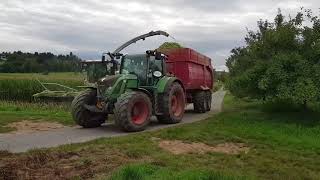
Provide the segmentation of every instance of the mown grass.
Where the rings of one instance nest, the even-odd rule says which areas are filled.
[[[224,103],[224,112],[204,121],[153,132],[145,132],[117,138],[104,138],[81,144],[68,145],[46,150],[52,152],[77,153],[85,153],[84,157],[92,162],[98,161],[97,157],[103,157],[104,167],[97,170],[93,162],[86,167],[92,169],[92,178],[105,179],[319,179],[320,175],[320,124],[319,120],[320,114],[315,112],[292,112],[288,111],[272,112],[259,102],[237,99],[227,94]],[[202,142],[209,145],[214,145],[229,142],[243,143],[250,147],[250,152],[233,155],[221,153],[213,153],[199,154],[195,153],[176,155],[160,148],[158,144],[161,139],[172,140],[181,140],[185,142]],[[119,153],[129,160],[124,163],[115,164],[114,153]],[[46,168],[46,164],[51,162],[44,162],[40,169],[29,167],[18,172],[34,172]],[[18,156],[34,156],[29,152]],[[56,157],[57,164],[62,160]],[[161,138],[156,141],[154,137]],[[75,167],[77,162],[72,162]],[[4,156],[2,161],[7,160]]]
[[[71,117],[69,109],[69,103],[36,103],[20,102],[4,101],[0,101],[0,133],[10,132],[15,129],[7,127],[8,124],[24,120],[37,121],[57,122],[66,125],[75,125]]]
[[[46,82],[57,83],[71,87],[76,88],[74,87],[80,86],[84,84],[84,75],[80,73],[51,73],[47,75],[31,73],[0,73],[0,100],[5,100],[18,101],[16,100],[25,101],[33,101],[32,95],[40,92],[44,90],[44,89],[37,80],[39,80],[42,82]],[[56,87],[51,86],[50,88],[53,90],[58,90],[62,88],[56,89]]]

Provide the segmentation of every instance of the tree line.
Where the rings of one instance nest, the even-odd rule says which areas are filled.
[[[49,52],[37,53],[39,52],[32,53],[17,51],[14,52],[3,52],[1,55],[2,59],[0,65],[0,72],[7,73],[29,73],[52,72],[73,72],[80,71],[81,67],[80,61],[82,60],[71,52],[66,55],[55,55]]]
[[[306,107],[312,104],[316,104],[320,102],[320,21],[319,17],[314,15],[311,10],[306,10],[302,8],[294,17],[290,16],[286,17],[279,11],[273,21],[262,20],[258,21],[258,31],[248,31],[245,40],[245,46],[234,48],[231,52],[226,64],[230,72],[229,76],[228,87],[233,94],[239,97],[247,97],[267,101],[284,102],[297,105],[300,107]]]

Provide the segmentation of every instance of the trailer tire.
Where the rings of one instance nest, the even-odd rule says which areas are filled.
[[[73,99],[71,106],[71,111],[73,119],[76,123],[77,124],[85,128],[92,128],[101,126],[105,121],[107,115],[106,114],[91,112],[82,106],[86,104],[90,105],[94,105],[96,102],[96,90],[89,89],[82,92]]]
[[[133,92],[128,92],[121,95],[118,99],[115,105],[115,124],[120,128],[125,131],[130,132],[135,132],[144,130],[150,122],[150,118],[152,113],[152,104],[150,98],[145,93],[137,91],[131,91]]]
[[[211,90],[207,90],[209,91],[206,91],[206,111],[210,111],[211,109],[212,98],[212,94]]]
[[[161,106],[163,110],[163,114],[161,115],[157,115],[157,118],[160,123],[171,124],[179,123],[182,119],[185,111],[185,96],[184,91],[181,85],[180,84],[175,82],[167,89],[163,96],[162,100],[159,101],[160,105]]]
[[[207,106],[206,97],[206,92],[204,91],[199,91],[195,93],[194,92],[193,99],[194,111],[198,113],[205,113],[208,108],[205,106]]]

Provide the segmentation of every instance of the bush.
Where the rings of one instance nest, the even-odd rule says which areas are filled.
[[[245,47],[236,48],[231,51],[232,55],[227,60],[227,65],[230,71],[230,77],[227,83],[228,87],[233,94],[239,97],[247,97],[265,100],[275,102],[288,102],[303,107],[320,102],[320,19],[312,14],[310,10],[299,12],[295,18],[291,18],[286,21],[284,16],[279,12],[273,23],[266,21],[258,20],[258,26],[259,30],[257,32],[249,31],[247,36],[245,37],[246,43]],[[301,25],[307,22],[312,24],[312,28]]]

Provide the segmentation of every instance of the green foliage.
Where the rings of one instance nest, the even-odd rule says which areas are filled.
[[[179,43],[175,42],[166,42],[164,43],[160,46],[159,47],[157,50],[160,51],[164,51],[172,49],[183,48]]]
[[[8,60],[2,62],[0,65],[0,72],[11,73],[17,73],[15,72],[24,73],[29,73],[34,72],[32,73],[45,72],[45,73],[52,72],[73,72],[80,71],[81,67],[80,60],[77,56],[73,55],[72,52],[68,55],[59,55],[57,56],[51,53],[26,53],[19,51],[11,53],[9,52],[4,52],[0,54]]]
[[[223,87],[224,87],[224,82],[223,82],[219,80],[218,80],[214,82],[213,87],[213,92],[215,92],[219,90]]]
[[[216,81],[220,81],[224,83],[225,83],[228,78],[228,72],[222,71],[215,71],[214,74],[214,78]]]
[[[306,107],[305,105],[320,102],[320,19],[316,16],[312,16],[311,10],[301,11],[295,17],[288,20],[279,12],[273,23],[266,21],[258,20],[258,32],[249,31],[245,38],[246,46],[233,49],[231,52],[232,54],[227,60],[227,66],[230,71],[230,75],[228,87],[233,94],[239,97],[247,97],[273,101],[286,101]],[[312,27],[302,26],[307,23],[312,24]]]

